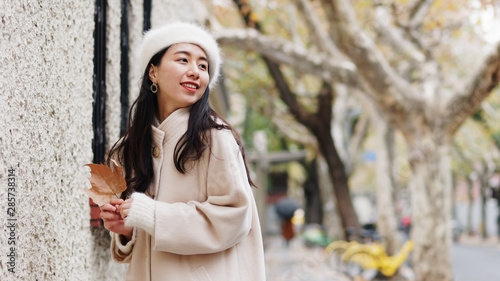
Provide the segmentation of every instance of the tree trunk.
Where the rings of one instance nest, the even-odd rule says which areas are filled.
[[[383,243],[388,254],[392,255],[396,253],[401,243],[398,234],[398,225],[396,215],[394,188],[395,187],[393,174],[394,148],[394,130],[386,121],[380,118],[373,118],[377,120],[376,125],[378,143],[377,148],[376,169],[377,191],[376,189],[377,201],[377,230],[383,238]]]
[[[319,146],[330,170],[330,176],[333,186],[333,191],[335,195],[335,204],[343,225],[346,237],[349,237],[347,230],[355,230],[359,234],[361,229],[351,198],[350,191],[348,185],[348,180],[343,163],[340,158],[333,141],[330,130],[315,130],[314,129],[314,134],[317,138]]]
[[[466,177],[468,196],[467,215],[466,228],[466,232],[468,236],[472,236],[474,233],[473,234],[472,217],[472,212],[474,199],[473,196],[473,182],[469,174]]]
[[[479,174],[480,183],[481,205],[481,235],[484,240],[488,237],[487,224],[487,207],[486,209],[487,201],[487,191],[489,178],[488,175],[488,169],[487,165],[484,161],[482,164],[481,171]]]
[[[315,158],[312,162],[305,162],[303,165],[307,173],[307,177],[304,183],[303,190],[304,188],[304,195],[306,200],[305,205],[305,223],[316,223],[322,225],[323,223],[323,207],[320,188],[319,187],[319,180],[317,168],[317,162]]]
[[[318,95],[318,111],[314,114],[309,113],[299,102],[296,95],[291,90],[278,64],[274,62],[268,57],[263,54],[262,58],[268,69],[269,73],[273,79],[283,102],[287,105],[291,113],[297,121],[303,124],[314,134],[318,141],[320,149],[324,156],[329,167],[335,196],[337,210],[341,219],[342,225],[345,231],[352,227],[358,231],[362,230],[361,229],[351,198],[348,186],[348,178],[346,174],[344,165],[339,156],[332,138],[331,129],[333,95],[331,85],[324,83],[323,88]],[[246,1],[233,0],[237,6],[239,11],[245,22],[247,27],[254,28],[260,32],[260,24],[251,17],[252,10]]]
[[[449,153],[450,145],[433,143],[433,149],[410,160],[413,172],[410,181],[412,212],[412,225],[418,227],[411,227],[411,237],[414,242],[413,261],[416,280],[421,281],[427,280],[452,281],[452,276],[450,252],[452,240],[450,224],[451,220],[451,162]],[[415,152],[422,152],[419,148],[411,150]]]

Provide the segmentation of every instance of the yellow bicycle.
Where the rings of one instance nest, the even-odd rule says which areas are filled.
[[[390,277],[394,275],[407,258],[413,248],[413,242],[409,239],[402,247],[399,252],[392,256],[387,255],[384,247],[380,244],[376,242],[369,244],[363,244],[355,242],[335,241],[325,248],[326,255],[330,255],[334,254],[341,257],[341,261],[344,265],[355,264],[359,266],[362,270],[372,269],[376,270],[388,277]]]

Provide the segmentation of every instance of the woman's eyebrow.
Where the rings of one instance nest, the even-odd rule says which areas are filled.
[[[193,56],[192,55],[189,51],[182,50],[178,50],[180,51],[177,51],[173,54],[184,54],[189,56]],[[201,56],[199,59],[203,60],[208,62],[208,60],[205,56]]]

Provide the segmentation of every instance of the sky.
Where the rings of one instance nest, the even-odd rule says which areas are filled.
[[[470,18],[471,23],[475,23],[479,22],[478,28],[479,34],[483,36],[484,40],[490,44],[494,44],[500,41],[500,10],[497,9],[496,12],[492,5],[487,6],[486,8],[481,8],[481,1],[471,1],[471,8],[472,12]]]

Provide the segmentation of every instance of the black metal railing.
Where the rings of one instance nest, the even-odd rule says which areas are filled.
[[[151,16],[152,0],[144,0],[143,5],[143,31],[148,31],[150,28],[151,30]]]
[[[93,110],[93,127],[94,137],[92,142],[92,146],[94,155],[93,160],[94,163],[102,163],[104,160],[106,149],[105,114],[106,92],[106,86],[105,82],[106,74],[106,18],[107,0],[95,0],[95,6],[94,19],[95,23],[94,38],[94,63],[93,86],[94,93]]]
[[[121,70],[120,74],[121,88],[121,111],[120,132],[121,137],[125,132],[128,120],[129,104],[129,58],[128,54],[129,50],[129,39],[128,16],[128,9],[130,4],[130,0],[121,0],[121,10],[122,18],[121,16],[120,35],[121,57]]]
[[[106,120],[106,86],[105,82],[106,78],[106,28],[107,0],[95,0],[95,4],[94,19],[95,23],[94,38],[94,51],[93,100],[93,129],[94,135],[92,145],[94,156],[93,163],[101,163],[104,161],[106,152],[106,132],[105,128]],[[121,65],[120,78],[121,91],[120,96],[121,109],[120,128],[120,135],[124,134],[128,123],[129,107],[129,69],[130,65],[129,58],[129,24],[128,19],[130,4],[130,0],[121,0],[120,46],[121,56],[120,61]],[[143,31],[148,31],[151,27],[151,16],[152,0],[144,0],[143,5],[144,10]]]

